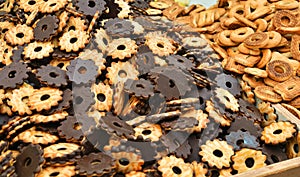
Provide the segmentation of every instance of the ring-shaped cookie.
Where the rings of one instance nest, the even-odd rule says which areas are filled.
[[[226,46],[235,46],[239,44],[237,43],[232,41],[230,37],[232,33],[232,31],[230,30],[225,30],[221,32],[218,34],[217,41],[221,44],[219,45]]]
[[[243,27],[239,28],[235,30],[232,33],[231,31],[230,38],[233,42],[240,43],[244,41],[249,35],[254,33],[254,30],[252,28],[248,27]]]
[[[269,101],[275,103],[281,102],[282,101],[282,97],[274,91],[273,87],[267,86],[259,86],[255,88],[254,92],[256,96],[260,99],[265,101]]]
[[[293,69],[291,65],[289,63],[282,60],[274,60],[270,62],[266,65],[266,70],[268,74],[269,77],[274,80],[280,82],[284,81],[290,78],[293,74]]]
[[[268,33],[259,32],[255,32],[257,33],[254,33],[250,35],[246,38],[244,42],[246,47],[253,49],[262,48],[266,46],[268,44],[269,38],[267,34]]]

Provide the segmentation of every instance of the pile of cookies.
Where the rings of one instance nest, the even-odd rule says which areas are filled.
[[[248,92],[254,92],[255,96],[264,101],[275,103],[280,103],[298,118],[300,118],[299,106],[300,94],[300,88],[297,86],[299,81],[299,36],[300,32],[299,17],[299,2],[294,0],[257,1],[253,0],[249,1],[220,0],[217,5],[207,10],[202,9],[199,13],[190,13],[186,15],[180,16],[175,20],[182,22],[194,27],[196,31],[202,32],[211,45],[222,57],[222,65],[226,70],[239,74],[242,79],[241,83],[245,88],[252,87]],[[254,103],[254,100],[250,101]]]
[[[170,0],[157,1],[89,0],[72,1],[36,0],[9,0],[0,4],[0,47],[0,176],[40,177],[49,176],[142,176],[229,176],[299,156],[298,147],[300,140],[296,125],[288,121],[279,121],[270,102],[261,102],[257,108],[251,102],[254,96],[248,82],[239,83],[236,77],[223,70],[220,57],[200,35],[197,29],[180,24],[190,14],[198,14],[205,10],[203,6],[197,5],[186,8],[182,7]]]

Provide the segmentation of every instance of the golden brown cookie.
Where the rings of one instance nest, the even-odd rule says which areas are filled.
[[[194,175],[196,177],[205,177],[208,171],[204,166],[204,164],[202,163],[198,163],[195,161],[194,161],[191,163],[193,167]]]
[[[170,156],[169,157],[167,156],[163,157],[162,159],[158,161],[158,169],[162,174],[163,177],[192,177],[193,175],[193,167],[191,164],[187,163],[186,164],[182,158],[178,158],[173,155]]]
[[[32,113],[27,103],[28,103],[28,97],[32,94],[34,90],[32,86],[28,84],[24,83],[19,89],[15,89],[13,90],[11,95],[9,95],[9,101],[6,103],[12,107],[12,111],[14,112],[18,112],[19,115],[25,115],[23,114],[31,115]]]
[[[148,33],[145,37],[146,41],[145,44],[151,49],[153,53],[158,55],[161,56],[167,56],[174,53],[177,48],[175,45],[175,42],[171,39],[160,33],[156,33],[154,32],[152,33]]]
[[[24,45],[25,43],[29,43],[33,38],[34,40],[33,28],[24,24],[24,25],[19,24],[14,27],[8,30],[6,34],[5,33],[5,38],[8,43],[12,45]]]
[[[93,107],[99,111],[110,111],[110,110],[112,106],[112,101],[113,91],[109,85],[106,85],[102,83],[98,83],[100,84],[93,84],[91,88],[92,92],[94,92],[95,96],[95,103]]]
[[[53,159],[67,157],[65,156],[70,155],[79,150],[80,146],[76,144],[72,143],[57,143],[59,144],[55,144],[45,147],[44,150],[44,157],[47,159]]]
[[[132,64],[128,62],[116,62],[118,63],[112,62],[111,67],[108,67],[107,69],[108,73],[106,75],[107,78],[109,78],[109,83],[113,85],[119,82],[121,82],[125,83],[127,79],[137,79],[138,73],[138,72],[135,66]]]
[[[79,30],[70,30],[70,31],[63,33],[63,34],[59,39],[59,45],[61,50],[65,50],[67,52],[75,51],[75,52],[85,47],[86,45],[89,41],[89,36],[85,31]]]
[[[231,156],[234,154],[233,147],[227,144],[226,141],[221,141],[217,139],[216,139],[212,141],[208,140],[206,143],[206,144],[201,146],[201,150],[198,154],[202,156],[202,161],[207,162],[208,162],[209,166],[211,167],[215,166],[219,169],[221,169],[224,167],[229,167],[231,162]]]
[[[54,143],[60,139],[56,136],[46,132],[40,131],[35,130],[35,128],[31,128],[31,129],[26,130],[18,134],[12,141],[13,142],[15,142],[20,141],[25,143],[40,144],[45,145]]]
[[[129,39],[131,38],[120,38],[113,40],[108,44],[107,53],[108,56],[112,56],[113,59],[117,59],[117,58],[121,60],[126,58],[130,58],[133,55],[137,53],[137,49],[138,47],[135,42],[136,41]]]
[[[296,129],[295,125],[289,122],[285,122],[279,121],[281,122],[274,122],[269,125],[265,127],[262,133],[261,140],[262,140],[267,144],[277,144],[285,142],[288,139],[294,136],[295,131],[296,133]]]
[[[278,94],[275,91],[272,87],[268,86],[259,86],[254,89],[254,91],[255,95],[262,100],[267,101],[269,101],[273,103],[277,103],[282,101],[282,97]]]
[[[268,63],[267,62],[266,69],[267,74],[268,72],[268,77],[269,77],[275,81],[280,82],[284,81],[290,78],[293,74],[293,69],[290,63],[282,60],[273,60]]]
[[[53,166],[49,166],[45,168],[43,168],[38,174],[37,172],[36,177],[46,177],[50,176],[48,177],[55,175],[57,177],[67,177],[74,176],[76,174],[75,167],[76,166],[61,166],[57,167]]]
[[[53,47],[55,46],[50,42],[35,42],[28,44],[24,49],[23,54],[26,59],[32,59],[30,60],[37,59],[43,59],[45,57],[49,57],[50,55],[54,50]]]
[[[39,89],[35,89],[29,97],[28,99],[28,103],[27,103],[31,110],[35,110],[39,111],[52,109],[50,108],[53,106],[59,105],[58,104],[58,102],[62,100],[62,91],[56,88],[44,87],[43,87]]]
[[[274,90],[281,95],[284,100],[289,101],[290,101],[300,95],[300,87],[299,82],[300,84],[300,78],[296,76],[292,76],[294,77],[291,77],[287,80],[281,83],[277,84],[274,86]]]
[[[158,124],[151,124],[147,122],[137,126],[134,128],[135,134],[136,137],[141,136],[144,138],[142,139],[150,139],[152,141],[158,141],[162,135],[162,130],[160,125]]]
[[[262,114],[267,115],[267,118],[264,119],[262,123],[263,126],[267,126],[274,122],[276,122],[277,116],[274,109],[271,105],[271,103],[267,102],[260,102],[257,106],[259,110]]]
[[[234,162],[233,167],[234,169],[238,171],[238,173],[242,173],[253,169],[257,169],[263,167],[267,165],[265,162],[267,157],[265,156],[267,155],[263,155],[261,151],[245,148],[244,148],[239,151],[233,156],[232,157],[232,161]]]
[[[295,158],[300,156],[300,153],[298,148],[300,144],[300,135],[298,131],[297,136],[293,137],[292,139],[288,140],[286,147],[286,151],[288,158]]]
[[[120,152],[112,152],[111,154],[114,159],[116,159],[116,170],[119,172],[125,173],[129,173],[131,171],[140,171],[142,168],[143,163],[144,165],[144,161],[145,160],[141,159],[141,155],[135,152],[129,152],[131,151],[124,152],[126,151],[122,151]]]

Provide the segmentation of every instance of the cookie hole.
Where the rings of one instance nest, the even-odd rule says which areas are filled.
[[[184,61],[180,59],[177,59],[178,62],[183,63],[184,63]]]
[[[14,78],[16,73],[18,72],[15,71],[11,71],[10,73],[9,71],[8,77],[10,78]]]
[[[213,153],[216,157],[222,157],[223,155],[222,151],[218,150],[214,150]]]
[[[56,6],[56,3],[52,3],[51,5],[50,3],[50,7],[52,7]]]
[[[88,1],[88,6],[92,8],[96,6],[96,3],[93,1]]]
[[[103,93],[99,93],[101,94],[97,94],[97,99],[101,102],[105,101],[106,97]]]
[[[55,78],[59,75],[58,74],[54,72],[50,72],[49,76],[53,78]]]
[[[122,124],[121,126],[118,122],[113,122],[113,126],[114,125],[117,127],[122,128]]]
[[[9,30],[6,28],[2,30],[2,33],[5,33]]]
[[[219,177],[220,175],[219,171],[215,170],[212,170],[211,173],[211,177]]]
[[[44,101],[50,98],[50,95],[48,94],[43,95],[40,99],[42,101]]]
[[[294,144],[293,149],[295,153],[298,153],[299,151],[299,145],[298,144]]]
[[[231,82],[227,82],[225,83],[226,87],[231,88],[232,86]]]
[[[42,49],[42,47],[40,46],[38,47],[37,47],[33,50],[36,52],[40,52]]]
[[[70,39],[70,43],[74,44],[75,43],[77,42],[78,38],[75,37]]]
[[[238,140],[236,144],[239,146],[243,145],[244,144],[244,140],[243,139],[239,139],[241,140]]]
[[[121,158],[120,160],[119,158],[119,163],[124,166],[130,165],[128,164],[130,163],[129,160],[126,158]]]
[[[8,49],[6,48],[4,51],[4,53],[8,53]]]
[[[124,70],[120,70],[118,73],[119,77],[124,78],[128,77],[127,76],[127,74]]]
[[[24,34],[22,33],[18,33],[17,32],[16,37],[21,38],[25,37],[24,36]]]
[[[141,84],[137,84],[136,87],[139,88],[145,89],[145,87]]]
[[[64,147],[59,148],[57,150],[59,151],[63,151],[68,149]]]
[[[160,43],[157,43],[157,46],[160,48],[164,48],[164,45]]]
[[[248,168],[252,168],[254,165],[254,159],[250,157],[251,158],[247,158],[245,162],[245,163]]]
[[[29,157],[27,157],[24,162],[24,166],[27,167],[31,165],[32,161],[33,160]]]
[[[175,166],[171,168],[173,169],[172,170],[175,174],[179,175],[183,172],[182,171],[179,167]]]
[[[57,65],[59,68],[63,68],[64,67],[64,63],[60,63]]]
[[[169,87],[173,88],[174,86],[175,88],[175,82],[173,80],[169,80]]]
[[[125,50],[126,48],[126,46],[124,45],[120,45],[116,48],[119,50]]]
[[[26,96],[24,98],[23,96],[21,100],[24,101],[28,99],[30,97]]]
[[[80,130],[82,127],[82,123],[80,123],[76,122],[73,126],[73,129],[76,130]]]
[[[278,73],[284,73],[284,69],[283,68],[279,66],[275,66],[274,70]]]
[[[280,161],[277,156],[273,155],[271,155],[271,158],[274,163],[276,163]]]
[[[286,26],[288,26],[288,25],[291,21],[289,17],[285,16],[284,15],[281,19],[281,23]]]
[[[74,32],[76,30],[75,26],[70,26],[68,30],[69,31],[73,30]]]
[[[143,130],[142,133],[144,135],[149,135],[153,132],[150,130]]]
[[[108,45],[108,40],[105,38],[102,39],[102,40],[105,45]]]
[[[294,89],[295,85],[291,85],[293,86],[290,86],[286,89],[290,90]]]
[[[36,3],[36,1],[31,1],[33,0],[27,2],[29,3],[27,4],[31,5],[35,5]]]
[[[171,10],[171,12],[175,12],[178,8],[176,6],[175,8]]]
[[[90,164],[96,166],[96,165],[100,165],[102,163],[101,160],[95,159],[97,160],[93,160]]]
[[[41,138],[45,136],[41,135],[37,135],[39,134],[33,136],[36,136],[34,137]]]
[[[200,105],[204,104],[204,99],[201,97],[199,97],[199,99]]]
[[[54,172],[52,173],[48,176],[53,177],[58,176],[60,173],[61,172]]]
[[[268,114],[264,114],[263,116],[265,121],[266,120],[267,122],[268,118]]]
[[[87,70],[87,68],[83,66],[81,66],[78,70],[79,73],[81,74],[85,74]]]
[[[226,96],[223,97],[225,98],[227,102],[230,102],[230,99]]]
[[[75,98],[75,104],[77,104],[77,105],[82,103],[83,102],[83,98],[79,96]]]
[[[282,130],[280,129],[278,129],[274,131],[273,134],[281,134],[282,132]]]
[[[244,14],[244,10],[240,9],[241,10],[237,10],[236,13],[240,15],[243,15]]]
[[[42,31],[46,31],[48,27],[48,25],[43,25],[42,27]]]
[[[253,42],[257,42],[263,39],[262,38],[261,36],[253,36],[249,39]]]

